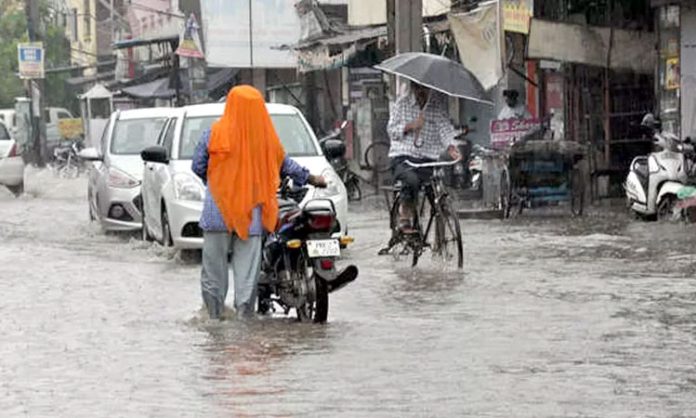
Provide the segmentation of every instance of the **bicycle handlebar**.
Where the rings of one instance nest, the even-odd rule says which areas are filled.
[[[414,163],[409,160],[405,160],[406,164],[414,168],[429,168],[438,167],[453,166],[462,161],[462,157],[455,160],[448,162],[443,162],[421,163]]]

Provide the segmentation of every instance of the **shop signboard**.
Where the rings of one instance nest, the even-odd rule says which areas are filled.
[[[491,147],[495,149],[503,149],[508,147],[521,138],[527,132],[536,127],[540,126],[540,120],[536,118],[531,118],[529,119],[514,119],[492,120],[490,124],[490,129]]]

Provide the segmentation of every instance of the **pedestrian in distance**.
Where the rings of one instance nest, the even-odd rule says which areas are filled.
[[[259,91],[249,85],[234,87],[228,94],[224,114],[211,128],[203,134],[196,148],[192,164],[192,171],[203,180],[207,187],[200,223],[204,238],[202,259],[201,290],[204,304],[211,319],[221,319],[228,290],[229,272],[233,273],[234,289],[234,308],[238,317],[253,317],[257,295],[257,285],[260,272],[263,234],[275,230],[278,216],[277,190],[280,184],[280,177],[289,177],[299,186],[309,183],[317,187],[326,187],[324,177],[310,175],[308,170],[287,157],[265,106],[264,98]]]

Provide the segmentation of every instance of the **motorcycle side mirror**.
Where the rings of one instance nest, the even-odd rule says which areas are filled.
[[[332,139],[328,139],[323,143],[322,148],[324,154],[326,158],[330,160],[342,157],[345,154],[346,150],[345,144],[340,140]]]
[[[141,152],[141,157],[144,162],[168,164],[169,160],[167,149],[161,146],[152,146],[147,148]]]

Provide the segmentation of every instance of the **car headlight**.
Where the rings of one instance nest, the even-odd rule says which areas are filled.
[[[341,180],[338,176],[333,169],[327,168],[321,174],[324,178],[326,180],[327,186],[326,188],[315,188],[315,198],[328,198],[336,196],[341,194],[344,187]]]
[[[188,174],[181,173],[174,175],[173,179],[175,199],[189,201],[204,201],[205,189],[199,180]]]
[[[119,188],[128,189],[136,187],[140,185],[141,181],[135,178],[129,174],[121,170],[111,166],[108,170],[107,186],[114,188]]]

